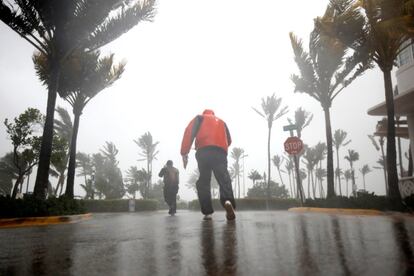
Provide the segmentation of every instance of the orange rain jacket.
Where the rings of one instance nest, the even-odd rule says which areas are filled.
[[[222,149],[227,153],[228,148],[231,143],[231,138],[230,133],[227,126],[224,121],[219,118],[215,116],[213,111],[206,109],[203,114],[195,117],[188,125],[185,130],[182,142],[181,149],[181,155],[186,155],[189,153],[192,144],[195,138],[195,149],[197,150],[201,148],[209,146],[213,146],[218,147]]]

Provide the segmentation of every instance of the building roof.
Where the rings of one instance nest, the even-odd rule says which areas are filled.
[[[400,94],[394,97],[394,101],[395,113],[396,116],[405,116],[409,114],[414,114],[414,90],[412,90]],[[368,110],[368,114],[374,116],[386,116],[387,114],[386,103],[384,102],[373,107]]]

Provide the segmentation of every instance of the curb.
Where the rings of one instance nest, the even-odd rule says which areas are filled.
[[[304,207],[294,207],[296,208],[292,208],[288,209],[288,211],[295,212],[313,212],[331,214],[353,215],[374,216],[379,216],[388,215],[386,214],[388,213],[377,210],[369,209],[354,209],[332,208],[324,208]]]
[[[91,213],[86,213],[88,214],[74,215],[59,216],[37,217],[11,218],[9,219],[0,219],[0,228],[11,228],[24,227],[41,226],[46,225],[65,224],[78,222],[84,220],[91,218]]]

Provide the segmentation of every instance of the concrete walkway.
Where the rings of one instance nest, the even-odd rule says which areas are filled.
[[[414,275],[414,219],[410,217],[336,215],[330,214],[289,212],[285,211],[250,211],[238,212],[236,222],[226,222],[224,212],[216,212],[213,217],[213,221],[203,221],[200,212],[181,211],[176,217],[169,217],[163,212],[108,214],[94,214],[92,219],[73,224],[56,225],[0,230],[0,275]]]

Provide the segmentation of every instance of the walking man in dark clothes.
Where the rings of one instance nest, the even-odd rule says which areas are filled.
[[[161,170],[159,173],[159,177],[163,177],[164,187],[163,189],[165,202],[167,203],[169,207],[169,211],[168,213],[172,216],[174,216],[176,212],[176,197],[178,192],[179,186],[179,170],[174,167],[173,166],[173,162],[169,159],[166,164]]]
[[[200,174],[199,178],[196,184],[197,191],[202,213],[204,214],[204,219],[208,220],[212,219],[213,209],[211,199],[211,188],[210,183],[212,171],[213,172],[219,185],[220,193],[220,201],[226,212],[226,216],[227,220],[235,220],[235,215],[234,208],[236,207],[231,183],[231,179],[227,167],[227,154],[228,148],[231,143],[231,137],[227,126],[224,121],[217,117],[212,110],[205,110],[202,115],[197,116],[188,124],[183,137],[181,148],[181,153],[185,169],[188,161],[188,154],[195,139],[196,158]]]

